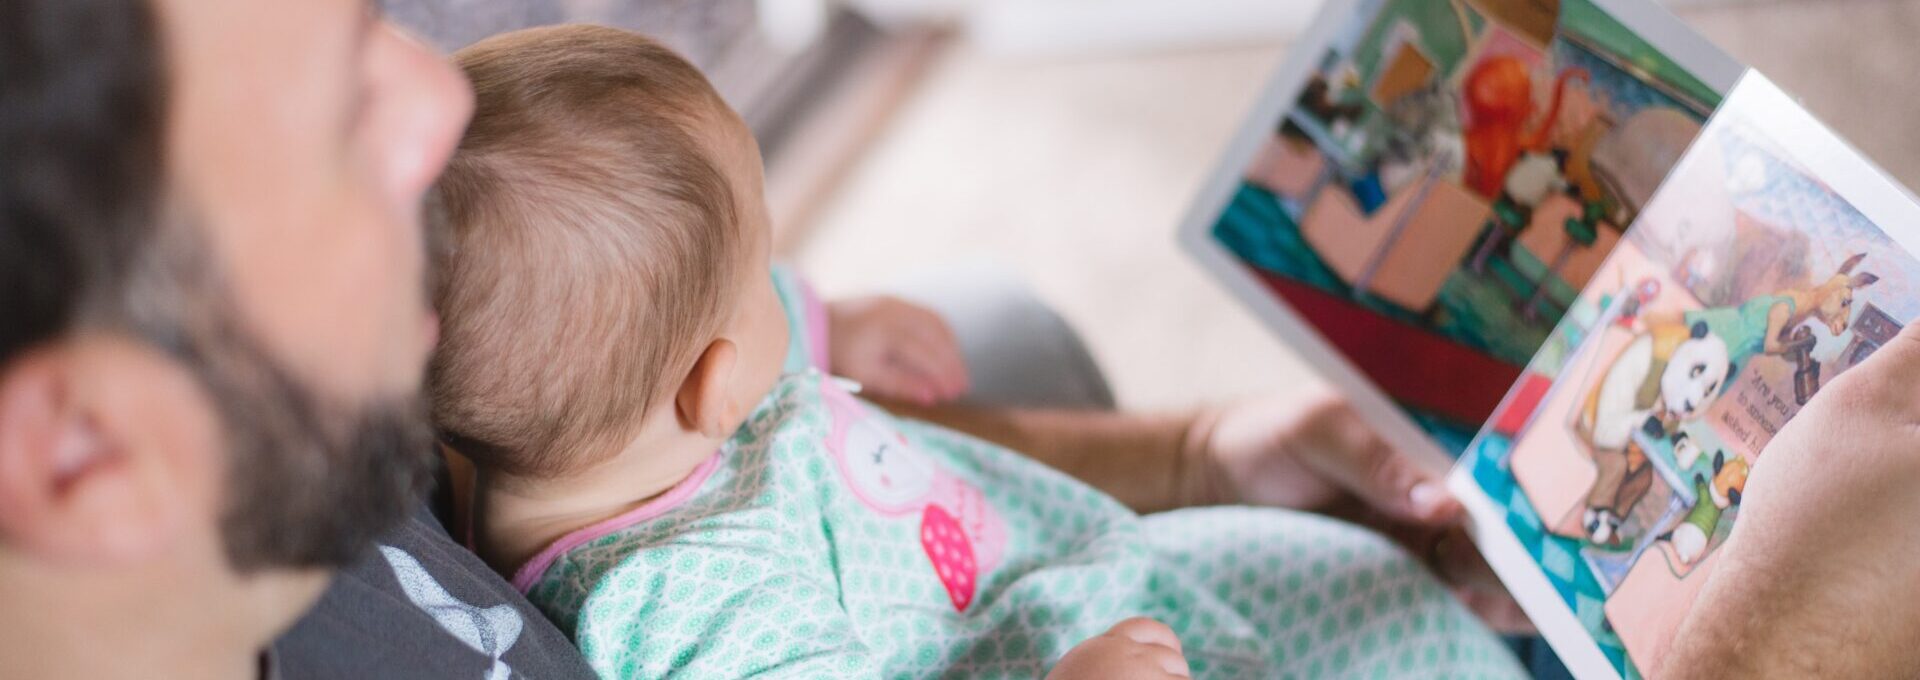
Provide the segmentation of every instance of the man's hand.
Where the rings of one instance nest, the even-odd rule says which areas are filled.
[[[1920,336],[1920,324],[1912,324],[1863,364],[1835,378],[1774,437],[1758,458],[1743,494],[1738,519],[1698,600],[1693,605],[1660,674],[1675,677],[1913,677],[1920,672],[1920,468]]]
[[[945,321],[935,312],[890,296],[874,296],[826,302],[829,327],[828,356],[834,372],[857,381],[876,395],[926,406],[951,401],[964,394],[969,387],[967,369],[955,335]]]
[[[1204,455],[1214,470],[1211,497],[1206,502],[1265,505],[1319,512],[1361,524],[1390,537],[1423,561],[1493,628],[1507,632],[1528,632],[1531,624],[1472,545],[1463,530],[1464,508],[1445,488],[1440,472],[1430,470],[1389,446],[1344,401],[1329,393],[1301,405],[1298,400],[1274,399],[1245,402],[1200,418]]]

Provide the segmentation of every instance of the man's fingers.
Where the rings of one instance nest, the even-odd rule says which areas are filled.
[[[1486,590],[1474,588],[1455,588],[1454,595],[1492,630],[1505,635],[1522,635],[1537,634],[1537,628],[1512,596],[1503,590]]]
[[[1459,521],[1465,509],[1445,488],[1440,478],[1421,465],[1390,447],[1386,442],[1357,422],[1343,426],[1328,449],[1314,452],[1307,462],[1318,471],[1339,482],[1374,508],[1396,519],[1431,526],[1447,525]]]
[[[1420,471],[1418,481],[1409,486],[1406,495],[1410,517],[1436,525],[1457,524],[1464,516],[1465,508],[1445,487],[1443,480],[1434,476],[1412,461],[1401,458],[1401,464]]]
[[[1463,529],[1453,528],[1440,535],[1431,549],[1432,567],[1442,580],[1452,585],[1474,589],[1504,592],[1502,583]]]
[[[1430,558],[1431,566],[1443,581],[1451,586],[1456,596],[1492,629],[1503,634],[1528,634],[1536,632],[1534,625],[1479,552],[1474,547],[1463,529],[1455,528],[1442,534],[1432,546]]]
[[[1910,398],[1913,383],[1920,382],[1920,323],[1908,323],[1898,335],[1859,364],[1847,370],[1820,387],[1818,394],[1801,414],[1830,411],[1841,418],[1857,418],[1895,420],[1920,426],[1920,401]],[[1815,416],[1816,420],[1824,420],[1830,416]]]
[[[1863,363],[1878,362],[1895,362],[1906,366],[1909,372],[1920,369],[1920,324],[1908,323],[1893,339],[1877,351]]]

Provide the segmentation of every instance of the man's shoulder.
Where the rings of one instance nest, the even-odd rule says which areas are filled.
[[[592,678],[593,674],[572,644],[518,593],[473,554],[452,540],[423,503],[402,525],[382,537],[375,548],[337,576],[318,604],[273,646],[280,677],[288,679],[349,677],[366,678]]]

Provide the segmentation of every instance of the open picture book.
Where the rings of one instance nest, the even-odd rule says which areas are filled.
[[[1450,472],[1448,485],[1468,505],[1475,542],[1577,678],[1640,677],[1655,673],[1738,517],[1746,480],[1772,436],[1833,378],[1864,360],[1920,313],[1920,203],[1760,74],[1747,71],[1649,0],[1332,0],[1280,71],[1181,230],[1182,243],[1276,332],[1326,376],[1395,447]]]

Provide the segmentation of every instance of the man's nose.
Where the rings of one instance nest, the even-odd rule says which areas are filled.
[[[390,94],[398,100],[394,104],[401,108],[403,119],[393,138],[396,148],[391,177],[399,193],[410,201],[422,194],[440,174],[456,148],[474,108],[474,96],[470,85],[462,73],[442,55],[397,27],[387,24],[384,31],[393,51],[393,67],[404,73]]]

